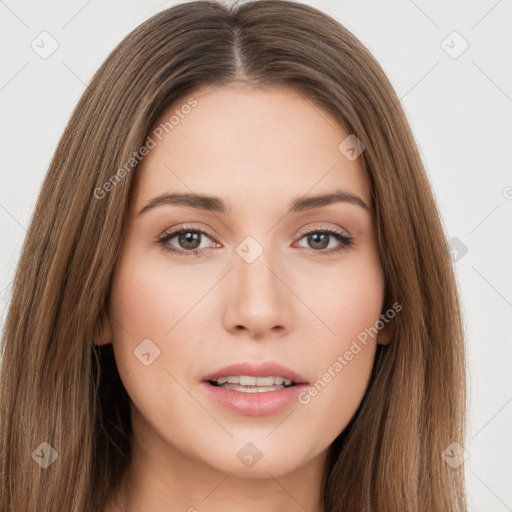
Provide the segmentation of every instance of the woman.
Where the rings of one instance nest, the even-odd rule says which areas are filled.
[[[213,2],[183,3],[153,16],[125,38],[100,67],[74,110],[48,170],[21,256],[3,338],[0,405],[1,459],[0,509],[4,511],[234,510],[411,511],[466,511],[463,464],[447,463],[446,451],[465,444],[465,355],[458,295],[442,225],[416,145],[398,99],[381,68],[360,42],[336,21],[312,7],[290,1],[252,1],[232,8]]]

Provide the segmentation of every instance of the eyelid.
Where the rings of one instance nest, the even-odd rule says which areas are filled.
[[[325,223],[319,222],[308,225],[302,232],[301,230],[303,236],[311,232],[322,231],[334,231],[339,233],[348,238],[352,237],[349,231],[336,225],[326,226]]]
[[[200,233],[217,242],[216,235],[212,235],[208,230],[185,223],[165,230],[156,239],[160,240],[169,236],[175,235],[183,231],[191,231]]]

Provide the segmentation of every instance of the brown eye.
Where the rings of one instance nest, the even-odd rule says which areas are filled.
[[[310,249],[311,251],[326,255],[336,253],[353,245],[353,238],[342,233],[342,232],[334,230],[315,230],[302,235],[301,240],[305,238],[307,246],[306,249]],[[336,245],[329,247],[330,243],[334,238],[338,243],[338,248]]]
[[[197,232],[188,231],[184,231],[177,235],[177,239],[180,246],[180,248],[191,250],[199,248],[201,235]]]
[[[197,255],[202,252],[204,248],[209,247],[206,245],[201,246],[203,240],[212,240],[208,234],[201,230],[181,227],[181,229],[177,229],[169,233],[164,233],[164,235],[158,239],[158,242],[166,251],[176,253],[187,256],[192,255]]]
[[[306,236],[311,248],[316,249],[324,249],[328,247],[330,235],[325,233],[311,233]]]

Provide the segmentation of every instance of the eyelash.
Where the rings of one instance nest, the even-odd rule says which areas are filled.
[[[212,239],[205,231],[195,228],[185,226],[181,226],[172,232],[167,232],[157,239],[157,243],[161,245],[166,252],[187,256],[198,256],[206,249],[197,249],[189,251],[179,250],[169,245],[168,242],[177,235],[189,232],[198,233]],[[314,229],[303,234],[299,239],[300,240],[309,234],[316,233],[331,235],[339,241],[341,245],[337,249],[323,250],[318,250],[305,248],[315,254],[330,255],[338,253],[352,246],[353,246],[353,237],[345,235],[344,233],[335,229]]]

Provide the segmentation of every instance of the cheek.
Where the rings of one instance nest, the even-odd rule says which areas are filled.
[[[162,274],[142,260],[137,258],[135,251],[127,252],[117,268],[112,282],[110,311],[113,336],[112,342],[120,375],[129,375],[129,380],[135,379],[141,372],[150,378],[154,373],[153,369],[160,365],[162,357],[162,341],[166,332],[172,327],[175,296],[160,278]],[[146,367],[143,363],[152,362]],[[131,383],[126,383],[128,388]]]
[[[376,341],[372,329],[380,310],[368,306],[364,301],[356,306],[353,300],[347,303],[350,307],[350,315],[341,313],[336,317],[334,313],[331,318],[331,324],[337,336],[324,336],[321,343],[317,343],[303,356],[310,361],[314,361],[315,374],[308,387],[298,396],[300,407],[308,418],[314,418],[310,425],[321,426],[325,439],[334,440],[345,428],[356,412],[367,390],[376,352]]]
[[[112,284],[112,304],[111,311],[117,322],[117,331],[120,339],[129,338],[130,343],[139,343],[146,338],[153,339],[157,344],[163,341],[198,300],[207,284],[191,274],[183,271],[180,267],[170,270],[169,265],[165,265],[165,258],[151,258],[133,251],[125,259],[117,271]]]
[[[324,425],[326,437],[334,439],[347,425],[355,413],[366,391],[370,378],[376,351],[377,325],[382,309],[384,294],[384,281],[380,266],[367,264],[359,266],[355,265],[345,270],[339,268],[327,279],[325,275],[315,282],[323,286],[301,291],[303,297],[307,297],[307,304],[315,314],[315,339],[318,341],[305,347],[304,358],[312,362],[315,370],[315,379],[299,398],[299,402],[308,416],[315,418],[315,423]],[[307,324],[311,324],[311,317],[308,312],[302,319],[302,329],[308,329]]]
[[[201,307],[207,302],[200,303],[201,299],[212,287],[218,278],[210,272],[200,272],[184,265],[170,265],[168,260],[160,255],[155,256],[136,247],[126,252],[115,273],[112,285],[110,310],[112,318],[113,344],[120,375],[128,375],[128,380],[133,381],[141,376],[143,387],[148,385],[156,379],[157,369],[164,373],[166,368],[173,373],[178,369],[188,368],[190,363],[197,355],[200,340],[196,341],[191,333],[196,332],[201,322],[208,322]],[[144,358],[139,357],[149,352],[150,365],[144,367]],[[126,388],[134,388],[134,382],[126,382]],[[164,380],[169,380],[169,374],[163,374]]]
[[[360,335],[364,338],[369,328],[374,327],[382,311],[385,287],[383,273],[378,260],[370,255],[365,254],[363,258],[358,255],[343,260],[340,264],[308,273],[308,278],[301,277],[294,282],[294,290],[307,306],[297,309],[298,321],[309,322],[309,331],[313,325],[316,331],[315,339],[322,340],[322,352],[317,354],[322,359],[321,354],[326,345],[330,347],[336,346],[338,350],[345,350],[352,340]],[[370,338],[376,333],[373,331],[366,336]]]
[[[185,379],[176,369],[183,371],[194,358],[190,343],[183,343],[180,336],[189,319],[186,315],[204,292],[190,287],[191,283],[177,270],[173,272],[159,266],[159,262],[143,256],[137,257],[137,251],[127,253],[117,269],[112,283],[110,312],[112,317],[113,343],[116,362],[122,382],[136,409],[155,429],[164,432],[172,438],[184,442],[184,432],[188,432],[177,419],[176,411],[187,411],[186,421],[200,424],[204,419],[202,411],[180,384]]]
[[[367,389],[373,365],[377,343],[371,340],[365,343],[361,342],[357,340],[341,340],[334,346],[325,347],[321,355],[317,355],[318,369],[315,379],[310,384],[299,396],[299,404],[310,418],[316,418],[314,423],[322,425],[326,438],[333,440],[346,426],[352,418],[362,400]]]

